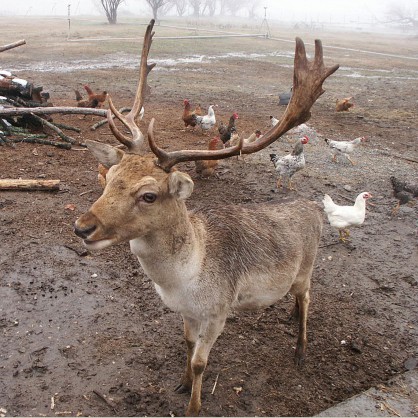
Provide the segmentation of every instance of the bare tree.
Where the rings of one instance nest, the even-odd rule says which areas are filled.
[[[388,20],[387,23],[399,23],[411,27],[416,31],[418,31],[418,10],[410,9],[400,4],[394,3],[391,4],[387,13]]]
[[[209,12],[209,16],[213,17],[215,14],[216,9],[216,5],[217,1],[215,0],[206,0],[205,5],[205,9],[207,8]]]
[[[185,0],[173,0],[178,16],[182,17],[185,13],[187,8],[187,1]]]
[[[192,8],[193,12],[193,16],[198,17],[200,16],[201,12],[201,10],[202,0],[189,0],[189,3]]]
[[[256,11],[260,4],[260,0],[250,0],[247,5],[248,15],[248,16],[250,19],[254,19],[256,16]]]
[[[116,24],[117,22],[117,10],[120,5],[124,0],[101,0],[101,3],[106,14],[109,24]]]
[[[157,21],[157,17],[159,10],[161,14],[165,14],[167,7],[171,7],[171,0],[146,0],[146,2],[150,7],[152,10],[153,15],[153,19]]]
[[[226,3],[226,8],[232,16],[236,16],[237,13],[248,4],[246,0],[227,0]]]
[[[226,5],[228,0],[219,0],[220,8],[220,13],[218,13],[222,16],[226,14]]]

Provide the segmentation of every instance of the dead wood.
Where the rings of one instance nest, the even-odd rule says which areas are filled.
[[[414,158],[391,153],[388,154],[396,158],[402,159],[406,161],[417,163],[418,163],[418,160]]]
[[[10,179],[0,179],[0,190],[10,190],[33,191],[55,191],[59,190],[60,180],[44,180]]]
[[[98,122],[91,126],[90,130],[94,131],[95,130],[104,125],[107,123],[108,123],[108,119],[104,119],[104,120]],[[120,111],[118,112],[122,113],[131,111],[131,108],[129,107],[124,107],[118,110]],[[112,118],[115,118],[115,115],[112,114]]]
[[[69,143],[71,144],[75,144],[76,140],[64,134],[61,129],[60,130],[57,126],[34,114],[31,114],[32,117],[44,126],[48,127],[49,128],[58,134],[58,136],[64,140],[64,141]]]
[[[13,43],[2,46],[0,46],[0,52],[3,52],[7,50],[12,49],[19,46],[26,44],[26,41],[24,40],[20,40]]]
[[[44,145],[50,145],[58,148],[65,149],[71,149],[71,144],[67,142],[63,143],[62,142],[58,142],[42,139],[35,135],[27,137],[10,140],[8,141],[10,142],[17,143],[21,142],[28,143],[34,143]]]
[[[16,108],[10,108],[0,109],[0,117],[5,116],[21,116],[27,114],[45,115],[58,114],[74,114],[91,115],[95,115],[99,116],[106,117],[107,113],[107,109],[100,109],[77,107],[35,107],[31,108],[20,107]]]
[[[74,132],[81,133],[81,129],[80,128],[69,125],[64,124],[62,123],[58,123],[54,122],[53,124],[57,127],[63,129],[74,131]]]

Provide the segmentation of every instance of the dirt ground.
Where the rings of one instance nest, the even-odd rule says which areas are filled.
[[[303,38],[311,55],[313,38],[322,38],[326,66],[339,63],[341,68],[323,84],[326,91],[313,107],[309,124],[317,133],[305,147],[307,167],[293,177],[297,190],[286,193],[320,202],[326,192],[339,204],[351,204],[359,192],[370,191],[373,195],[363,226],[353,230],[350,244],[338,244],[338,234],[326,222],[313,277],[308,329],[308,354],[306,363],[300,370],[292,364],[298,325],[286,323],[293,302],[290,296],[261,312],[230,314],[225,330],[213,348],[204,377],[201,416],[310,416],[406,370],[418,356],[417,253],[418,208],[403,206],[395,217],[390,214],[395,201],[389,179],[391,175],[417,183],[417,119],[418,39],[409,35],[327,32],[310,33],[272,27],[273,36],[283,40],[262,39],[195,41],[187,50],[185,41],[155,40],[149,58],[161,63],[149,76],[152,94],[145,105],[144,132],[151,117],[156,117],[156,138],[168,150],[206,147],[207,136],[185,130],[181,120],[183,98],[206,107],[215,103],[217,120],[226,122],[233,110],[238,112],[237,130],[247,136],[255,129],[268,130],[269,115],[281,116],[285,108],[278,105],[278,95],[290,88],[295,35]],[[9,416],[182,416],[189,396],[174,394],[185,364],[181,317],[165,308],[126,243],[95,253],[87,253],[73,231],[73,222],[101,195],[95,159],[81,145],[65,151],[45,145],[18,144],[15,148],[0,146],[1,178],[61,179],[59,193],[0,191],[0,301],[0,413]],[[43,33],[37,33],[36,26],[15,24],[10,31],[10,21],[0,24],[3,45],[25,37],[22,28],[32,28],[26,39],[29,45],[1,53],[1,67],[44,87],[55,106],[75,106],[74,91],[87,82],[96,90],[107,90],[118,107],[129,106],[136,88],[137,73],[132,66],[106,66],[112,56],[137,56],[138,44],[122,43],[66,43],[65,32],[55,21],[37,22]],[[287,194],[275,189],[277,177],[268,153],[288,153],[296,136],[289,135],[255,155],[221,161],[217,178],[198,179],[191,162],[178,166],[194,178],[195,190],[187,205],[191,208],[229,203],[242,204],[282,200]],[[91,139],[117,144],[107,126],[91,132],[90,126],[101,118],[58,115],[53,120],[80,127],[81,134],[68,133],[81,142]],[[349,139],[364,135],[368,139],[352,155],[357,164],[333,163],[324,138]],[[335,113],[335,99],[353,95],[355,107],[346,113]],[[204,49],[206,55],[200,60],[180,61]],[[162,61],[169,57],[179,60],[171,66]],[[106,32],[106,24],[92,30]],[[142,39],[143,26],[135,29]]]

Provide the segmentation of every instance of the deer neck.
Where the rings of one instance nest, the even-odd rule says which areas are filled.
[[[134,239],[130,241],[130,247],[133,254],[136,255],[145,272],[149,278],[162,288],[167,288],[181,284],[190,280],[198,274],[203,257],[203,225],[199,222],[191,222],[186,206],[183,202],[178,202],[178,207],[175,212],[175,216],[168,216],[167,223],[154,230],[145,236]]]

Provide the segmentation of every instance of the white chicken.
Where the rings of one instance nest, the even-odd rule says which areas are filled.
[[[322,201],[324,205],[324,210],[331,226],[339,230],[339,240],[345,243],[350,235],[348,228],[352,226],[358,226],[364,223],[366,210],[366,201],[373,196],[368,192],[362,192],[357,197],[353,206],[340,206],[334,203],[331,197],[326,193]]]
[[[275,154],[270,154],[270,158],[279,174],[279,178],[277,182],[277,187],[279,188],[283,186],[293,190],[291,183],[291,179],[294,174],[305,167],[305,159],[303,149],[303,145],[307,143],[309,139],[306,135],[297,141],[291,153],[285,156],[280,157]],[[286,181],[286,187],[284,185]]]
[[[332,160],[337,163],[337,155],[341,154],[345,156],[353,166],[356,163],[351,160],[350,155],[354,150],[356,146],[365,141],[367,139],[364,137],[359,137],[349,141],[340,141],[330,140],[325,137],[325,141],[333,151],[333,156]]]
[[[216,120],[215,113],[213,109],[214,105],[210,105],[208,109],[208,111],[207,115],[201,116],[196,116],[196,123],[202,130],[203,131],[208,131],[212,129],[215,125],[216,124]]]

